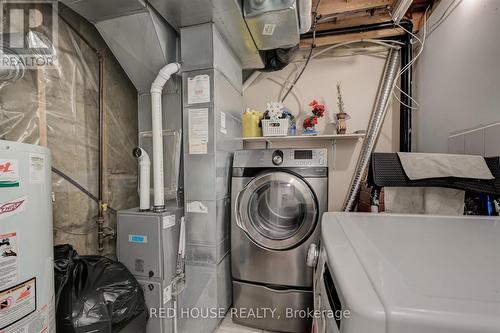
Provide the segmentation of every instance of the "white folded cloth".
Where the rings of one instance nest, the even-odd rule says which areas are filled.
[[[482,156],[466,155],[444,154],[416,153],[411,153],[397,152],[404,170],[409,179],[413,180],[444,177],[452,177],[490,180],[494,178],[485,161]]]
[[[385,187],[385,213],[413,214],[448,215],[460,216],[464,214],[464,207],[465,191],[446,188],[420,187]]]

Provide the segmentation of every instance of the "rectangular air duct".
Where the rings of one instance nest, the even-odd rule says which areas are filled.
[[[296,0],[271,1],[261,0],[244,0],[243,9],[244,18],[255,42],[258,50],[269,50],[279,48],[287,48],[292,47],[298,44],[300,40],[299,31],[299,24]]]

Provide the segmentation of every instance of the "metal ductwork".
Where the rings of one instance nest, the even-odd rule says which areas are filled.
[[[244,0],[243,7],[243,12],[244,18],[255,42],[258,50],[270,50],[278,48],[287,48],[295,46],[300,42],[298,14],[296,0],[269,1],[267,0]]]
[[[175,60],[176,52],[168,52],[176,47],[176,31],[183,27],[212,22],[240,60],[244,69],[255,69],[264,68],[266,60],[261,57],[270,50],[294,48],[300,41],[300,33],[309,30],[311,22],[309,11],[311,0],[172,0],[88,0],[60,0],[65,4],[95,25],[139,92],[147,92],[149,85],[160,68]]]
[[[230,46],[232,50],[238,57],[243,68],[250,69],[264,67],[263,61],[243,18],[242,13],[243,0],[149,0],[148,3],[155,8],[162,17],[175,29],[179,29],[184,27],[213,22],[223,38]]]
[[[94,24],[137,89],[139,93],[148,93],[152,82],[156,77],[160,69],[169,63],[177,60],[177,35],[175,30],[144,1],[140,0],[60,0],[66,5]]]

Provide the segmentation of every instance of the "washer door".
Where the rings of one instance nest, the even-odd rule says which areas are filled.
[[[318,218],[318,206],[316,198],[308,184],[299,177],[287,172],[277,171],[259,175],[248,183],[237,196],[235,204],[235,214],[237,224],[257,246],[273,250],[285,250],[296,246],[304,241],[315,228]]]

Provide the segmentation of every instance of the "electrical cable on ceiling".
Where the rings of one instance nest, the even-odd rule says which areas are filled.
[[[424,49],[427,36],[427,13],[431,6],[428,6],[423,16],[423,35],[422,40],[417,36],[403,27],[399,24],[396,24],[397,26],[417,40],[421,46],[416,56],[404,67],[400,70],[396,78],[395,82],[400,78],[403,73],[411,69],[413,65],[421,55]],[[402,102],[394,90],[392,93],[393,97],[402,105],[413,110],[418,110],[419,102],[411,96],[405,92],[403,92],[399,86],[395,84],[395,88],[409,98],[411,102],[416,104],[417,107],[412,106]]]
[[[318,0],[315,7],[314,14],[313,12],[314,17],[312,30],[313,32],[313,38],[310,50],[306,61],[301,71],[297,77],[295,79],[290,87],[287,91],[283,98],[282,97],[281,103],[283,103],[301,77],[310,62],[313,51],[316,46],[315,44],[316,36],[316,28],[319,17],[318,15],[318,11],[321,0]]]
[[[462,0],[453,0],[448,6],[440,17],[429,29],[427,36],[428,37],[447,19],[449,15],[451,15],[456,8],[464,1]]]
[[[398,44],[402,44],[402,43],[395,41],[384,41],[372,39],[358,39],[360,40],[356,40],[344,42],[332,45],[323,49],[312,56],[312,60],[316,58],[322,54],[333,49],[341,47],[352,44],[364,42],[371,43],[383,46],[389,48],[399,49],[400,47],[396,45],[392,45],[391,43]]]

